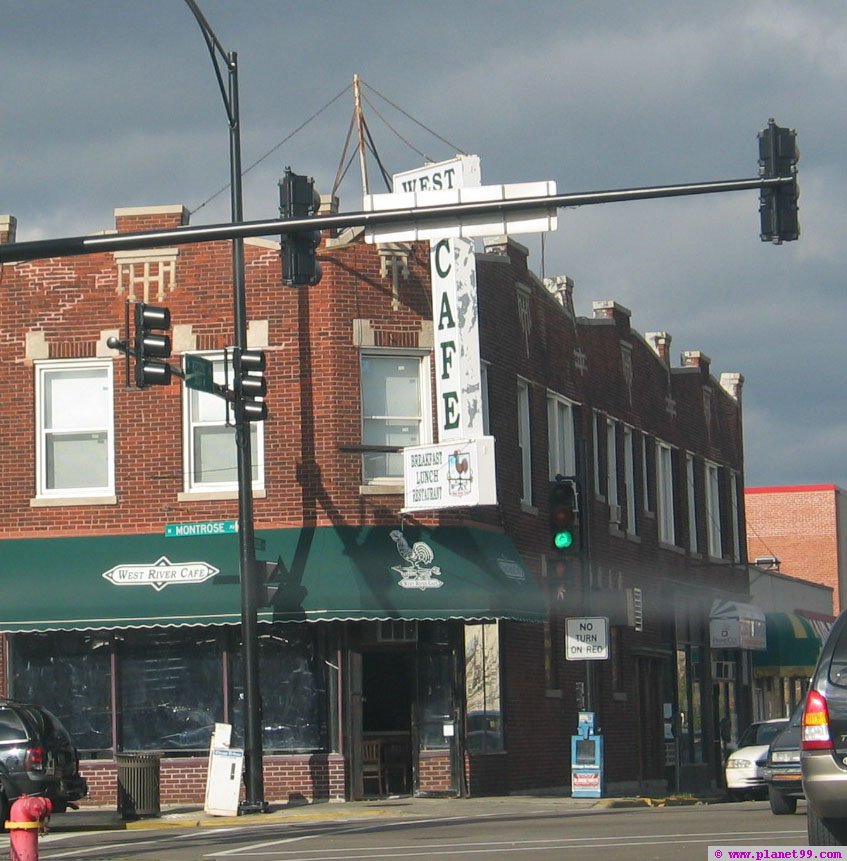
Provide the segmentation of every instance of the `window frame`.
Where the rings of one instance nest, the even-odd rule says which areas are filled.
[[[194,432],[197,427],[226,427],[227,409],[222,399],[215,395],[195,390],[183,385],[183,490],[185,494],[196,495],[220,493],[229,494],[238,492],[237,465],[237,455],[234,438],[233,439],[233,459],[232,466],[235,476],[232,480],[222,481],[194,481],[196,449]],[[255,428],[255,435],[251,440],[251,457],[257,473],[252,485],[254,491],[263,490],[265,485],[265,457],[264,422],[250,422],[251,436]],[[214,398],[222,403],[224,410],[223,421],[207,422],[194,421],[192,403],[194,398]],[[183,365],[186,355],[198,356],[214,363],[215,382],[223,382],[223,378],[219,372],[223,367],[225,362],[229,362],[229,384],[233,384],[232,354],[227,351],[218,350],[214,351],[193,351],[183,354]]]
[[[115,498],[116,488],[114,381],[114,361],[110,358],[89,357],[82,359],[47,360],[35,362],[35,483],[36,499],[43,501],[91,499],[97,502]],[[76,371],[92,371],[103,372],[106,391],[104,408],[105,426],[94,425],[72,429],[67,433],[106,433],[106,485],[68,488],[51,488],[47,486],[48,463],[47,446],[48,437],[61,432],[45,428],[47,381],[48,374],[59,372]]]
[[[548,447],[549,478],[554,481],[557,474],[567,477],[576,476],[576,433],[575,426],[576,416],[575,409],[577,404],[569,399],[552,391],[547,392]]]
[[[420,414],[417,419],[419,426],[419,437],[417,445],[427,445],[433,443],[432,418],[431,353],[419,349],[366,347],[359,350],[359,390],[360,439],[363,447],[369,445],[364,442],[366,418],[372,418],[376,416],[366,416],[364,409],[364,358],[399,358],[414,359],[418,364],[418,389]],[[365,460],[367,456],[366,450],[361,457],[361,487],[371,489],[392,488],[392,492],[404,486],[404,475],[383,475],[367,478]],[[400,417],[387,415],[381,418],[395,418]]]
[[[675,547],[676,541],[674,477],[673,460],[674,450],[672,446],[657,439],[656,444],[656,503],[659,543]]]
[[[705,488],[708,542],[707,543],[709,557],[715,559],[723,559],[723,539],[721,525],[720,468],[715,462],[705,462],[706,477]]]
[[[517,443],[521,468],[521,477],[520,500],[522,505],[533,506],[532,465],[532,434],[530,381],[518,376],[516,386]]]

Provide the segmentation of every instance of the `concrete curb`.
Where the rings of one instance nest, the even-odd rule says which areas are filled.
[[[475,811],[493,807],[538,803],[548,803],[565,810],[594,809],[620,809],[646,807],[662,807],[724,803],[727,797],[716,795],[709,796],[627,797],[591,798],[520,796],[513,795],[466,799],[432,799],[418,798],[390,799],[383,802],[329,802],[312,805],[272,806],[270,812],[231,816],[210,816],[200,807],[175,807],[163,810],[160,815],[125,821],[115,808],[86,808],[52,816],[48,830],[54,833],[182,828],[261,827],[268,824],[304,824],[308,823],[358,821],[405,817],[410,819],[445,815],[445,806],[450,815],[472,815]]]

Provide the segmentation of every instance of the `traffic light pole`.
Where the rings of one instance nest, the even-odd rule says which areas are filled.
[[[244,695],[244,740],[245,796],[239,808],[242,813],[268,812],[268,805],[264,798],[261,702],[259,675],[256,571],[253,511],[251,432],[240,397],[235,402],[235,436],[237,451],[238,521],[241,601],[241,621]],[[220,88],[229,123],[231,224],[234,228],[243,223],[243,207],[237,53],[225,51],[194,0],[185,0],[201,28],[209,50]],[[244,236],[235,231],[231,234],[232,250],[235,345],[239,353],[247,348],[246,294],[245,285]],[[225,86],[219,63],[219,56],[227,69],[227,82]]]
[[[5,244],[0,245],[0,263],[159,247],[253,237],[282,235],[310,230],[337,230],[352,226],[413,225],[449,220],[456,226],[465,217],[472,219],[484,215],[495,215],[638,200],[750,190],[774,189],[795,184],[797,176],[767,177],[565,194],[513,199],[325,215],[315,215],[302,218],[272,219],[172,229],[105,235],[101,234]]]

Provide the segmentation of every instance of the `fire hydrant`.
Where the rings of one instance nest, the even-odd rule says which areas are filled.
[[[38,836],[46,830],[46,823],[52,812],[52,801],[43,797],[23,795],[12,804],[10,811],[10,819],[4,824],[10,833],[10,861],[38,861]]]

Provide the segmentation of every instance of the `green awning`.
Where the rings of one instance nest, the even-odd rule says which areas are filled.
[[[504,533],[466,527],[395,529],[383,527],[324,527],[257,531],[257,557],[282,562],[283,577],[272,608],[262,608],[259,621],[368,620],[386,619],[509,618],[538,621],[545,619],[545,598],[531,575],[525,571],[514,545]],[[39,539],[0,540],[0,633],[60,630],[91,630],[241,623],[238,534],[167,538],[162,534]]]
[[[777,676],[790,677],[812,675],[821,647],[821,641],[812,623],[806,617],[793,613],[775,612],[765,614],[767,641],[767,648],[763,651],[753,653],[753,671],[755,677]]]

